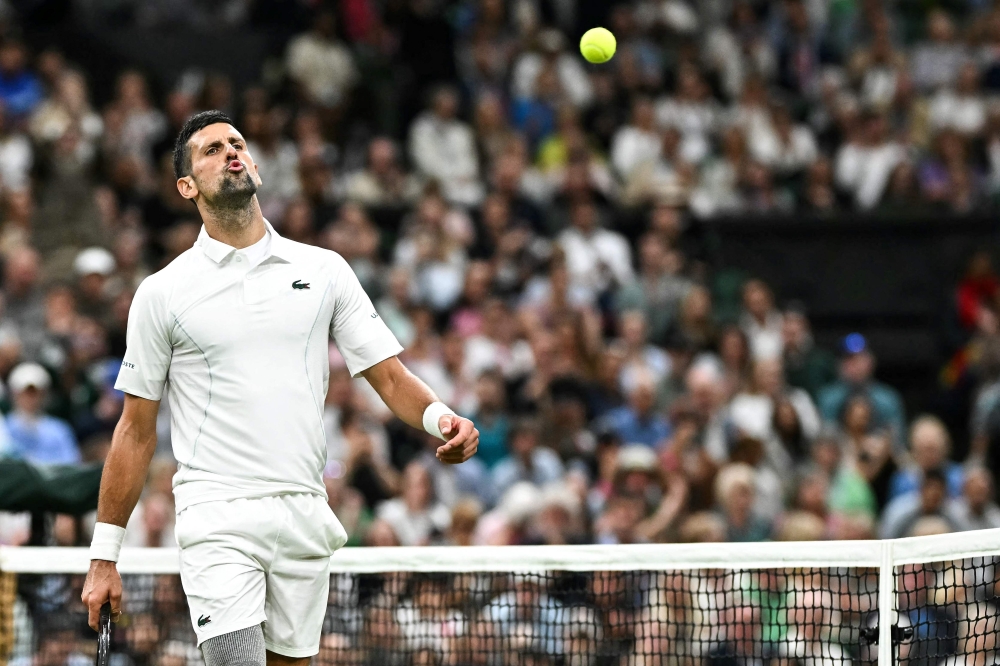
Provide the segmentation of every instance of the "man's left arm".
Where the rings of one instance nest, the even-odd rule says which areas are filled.
[[[464,462],[474,455],[478,447],[479,433],[472,422],[447,410],[428,386],[408,370],[397,357],[393,356],[370,367],[360,373],[371,385],[394,414],[407,424],[435,435],[434,426],[438,429],[445,443],[437,449],[436,456],[442,463],[455,464]],[[425,422],[425,415],[432,419],[430,423]],[[436,411],[447,411],[438,416]]]

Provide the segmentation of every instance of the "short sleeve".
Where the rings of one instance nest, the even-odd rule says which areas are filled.
[[[151,400],[160,400],[170,364],[172,349],[170,337],[170,321],[164,298],[147,278],[137,289],[130,308],[126,334],[126,352],[114,387],[126,393]]]
[[[337,345],[353,377],[357,377],[361,372],[386,359],[399,354],[404,350],[376,311],[353,271],[343,258],[336,254],[332,279],[335,301],[330,333]]]

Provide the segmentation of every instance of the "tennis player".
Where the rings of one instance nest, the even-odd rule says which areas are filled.
[[[89,624],[96,629],[101,605],[110,600],[114,618],[121,613],[122,582],[116,566],[127,521],[140,496],[156,444],[155,423],[163,393],[170,398],[172,445],[179,466],[173,482],[177,514],[175,532],[180,551],[180,571],[195,633],[208,666],[300,665],[317,653],[328,596],[330,556],[347,541],[347,534],[327,504],[322,476],[327,456],[322,414],[329,372],[328,343],[332,335],[354,376],[364,376],[398,418],[445,441],[436,451],[442,464],[462,463],[476,452],[479,435],[470,420],[457,416],[397,360],[402,348],[380,318],[347,262],[339,254],[282,238],[263,217],[256,195],[261,179],[243,137],[224,113],[207,110],[188,119],[175,142],[174,163],[179,193],[196,205],[204,224],[196,244],[139,286],[129,312],[126,353],[115,386],[127,395],[104,470],[89,570],[82,597],[89,610]]]

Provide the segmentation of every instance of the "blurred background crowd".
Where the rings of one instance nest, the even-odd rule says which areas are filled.
[[[258,195],[266,217],[284,237],[336,250],[347,259],[403,347],[402,361],[481,431],[480,454],[460,467],[441,467],[432,457],[436,441],[396,421],[363,380],[353,380],[333,343],[325,411],[328,499],[356,545],[633,543],[874,538],[1000,527],[1000,509],[994,501],[995,440],[1000,433],[1000,286],[987,247],[972,256],[942,315],[958,321],[959,341],[947,373],[962,375],[969,397],[958,442],[943,421],[876,378],[876,352],[863,329],[824,347],[812,335],[808,303],[789,301],[753,275],[740,280],[727,307],[719,302],[701,231],[717,216],[933,211],[945,217],[991,208],[1000,189],[1000,10],[986,0],[914,3],[867,0],[648,0],[597,4],[560,0],[345,0],[341,2],[107,2],[11,3],[0,5],[0,288],[0,456],[41,464],[89,464],[105,456],[124,396],[114,390],[131,297],[140,281],[192,246],[200,226],[195,209],[176,192],[170,157],[176,130],[194,111],[218,107],[236,118],[265,181]],[[141,69],[96,70],[28,29],[53,5],[82,22],[118,29],[240,31],[271,24],[285,38],[246,86],[208,61],[170,78]],[[169,404],[162,404],[158,451],[142,499],[128,527],[127,546],[173,546]],[[601,21],[618,36],[618,53],[609,64],[590,67],[575,51],[582,30]],[[42,541],[64,545],[88,543],[88,521],[59,515]],[[27,514],[0,513],[0,544],[21,544],[38,537]]]

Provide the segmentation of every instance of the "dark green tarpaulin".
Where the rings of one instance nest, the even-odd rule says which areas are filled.
[[[0,511],[21,511],[63,513],[78,516],[96,509],[103,464],[97,463],[82,466],[56,465],[35,465],[19,460],[0,460]]]

